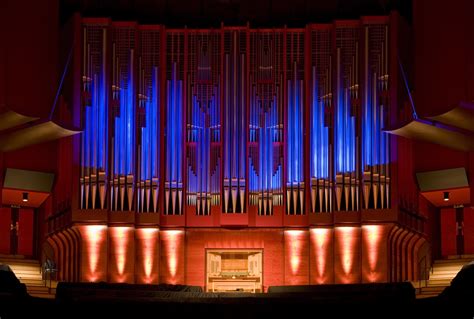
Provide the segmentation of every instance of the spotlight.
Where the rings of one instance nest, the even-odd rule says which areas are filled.
[[[22,201],[24,202],[28,202],[28,194],[29,196],[28,192],[23,192],[23,196]]]
[[[443,195],[444,193],[443,198],[444,201],[449,201],[449,192],[444,192]]]

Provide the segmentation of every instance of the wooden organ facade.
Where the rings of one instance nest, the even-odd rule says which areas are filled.
[[[69,230],[81,238],[75,253],[80,261],[62,276],[67,280],[155,283],[161,282],[195,284],[216,290],[242,285],[254,291],[265,291],[269,285],[366,282],[414,279],[417,275],[416,260],[408,260],[405,273],[394,274],[399,236],[413,230],[401,225],[396,195],[396,159],[392,149],[398,142],[384,132],[397,108],[394,97],[400,93],[396,76],[397,15],[337,21],[330,24],[310,24],[303,28],[260,28],[223,26],[215,29],[170,29],[162,25],[146,25],[95,18],[76,18],[76,41],[82,45],[75,49],[74,65],[78,69],[73,88],[81,98],[75,105],[81,115],[82,134],[76,141],[78,191],[73,197]],[[426,241],[414,232],[411,249],[421,250]],[[245,254],[250,270],[241,270]],[[236,269],[221,270],[232,264]],[[229,258],[241,254],[241,260]]]

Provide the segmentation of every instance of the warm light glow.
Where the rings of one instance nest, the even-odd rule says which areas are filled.
[[[22,201],[24,202],[28,202],[28,200],[29,194],[26,192],[23,193]]]
[[[124,275],[125,266],[127,261],[127,251],[128,245],[132,232],[132,227],[110,227],[111,237],[113,241],[114,250],[117,273],[118,274],[117,281],[121,282],[125,280]]]
[[[154,266],[154,262],[156,254],[156,248],[158,233],[158,229],[154,228],[142,228],[137,230],[138,233],[139,231],[142,242],[143,264],[143,271],[145,275],[143,279],[144,283],[149,283],[153,282],[154,277],[152,273]]]
[[[181,243],[181,236],[183,235],[183,231],[179,230],[168,230],[160,232],[162,236],[165,244],[165,253],[167,257],[167,261],[170,277],[167,283],[175,284],[177,281],[176,274],[177,276],[179,254],[179,250]]]
[[[316,266],[317,272],[316,282],[320,284],[325,283],[326,275],[326,267],[328,255],[328,247],[331,233],[331,229],[323,228],[311,228],[311,234],[312,246],[314,247],[315,251]]]
[[[381,274],[377,270],[377,265],[379,257],[379,252],[383,226],[379,225],[362,225],[363,233],[363,239],[366,245],[368,260],[368,264],[369,268],[367,271],[367,276],[370,282],[374,282],[378,280]]]
[[[289,230],[284,232],[290,237],[286,244],[289,245],[289,256],[292,275],[296,275],[300,267],[301,262],[302,248],[302,241],[304,240],[303,235],[304,237],[304,231],[300,230]]]
[[[107,235],[106,231],[107,227],[103,225],[91,225],[87,226],[84,226],[85,232],[84,231],[85,236],[84,238],[86,246],[87,252],[88,263],[89,273],[88,279],[91,281],[96,281],[97,279],[98,264],[100,255],[101,247],[105,240]]]
[[[340,257],[343,273],[347,276],[351,274],[354,266],[354,259],[356,248],[356,239],[358,228],[354,227],[337,227],[335,231],[339,233],[336,237],[338,241],[339,251]],[[340,278],[344,282],[349,282],[347,278]]]

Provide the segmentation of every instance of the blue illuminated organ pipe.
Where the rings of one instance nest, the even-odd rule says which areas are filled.
[[[218,199],[219,195],[217,191],[219,182],[214,178],[218,175],[217,163],[211,163],[211,143],[215,143],[218,138],[215,127],[217,118],[219,114],[214,98],[203,104],[197,101],[197,97],[194,95],[192,106],[192,121],[188,141],[194,142],[195,147],[190,150],[192,157],[190,158],[195,164],[195,166],[188,165],[188,205],[196,205],[196,214],[201,215],[210,215],[210,206],[218,204]],[[211,198],[211,194],[218,195]],[[218,95],[218,92],[213,93]]]
[[[137,28],[112,23],[110,27],[91,23],[83,23],[83,58],[82,81],[83,133],[81,142],[80,205],[81,209],[96,209],[158,211],[158,203],[164,201],[164,214],[180,215],[184,213],[183,201],[196,207],[196,215],[209,215],[212,207],[220,205],[223,213],[246,213],[246,190],[248,186],[249,203],[261,215],[272,215],[275,206],[286,205],[286,214],[304,215],[304,174],[309,172],[311,212],[346,211],[365,209],[384,209],[390,207],[390,168],[389,137],[383,132],[389,112],[388,24],[371,22],[360,25],[342,23],[324,30],[329,34],[328,38],[311,44],[311,64],[304,68],[303,32],[286,30],[285,45],[276,45],[278,30],[271,31],[225,28],[215,34],[217,44],[211,53],[209,48],[203,49],[204,40],[195,40],[197,49],[187,56],[180,52],[162,50],[168,60],[166,83],[160,83],[161,61],[158,57],[144,68],[134,66]],[[303,123],[308,123],[309,158],[304,158]],[[311,73],[307,75],[309,92],[304,93],[305,83],[302,75],[306,69]],[[195,70],[180,72],[184,65],[192,65]],[[164,198],[158,198],[161,177],[162,181]],[[110,201],[106,200],[107,182],[110,182]],[[184,97],[184,75],[189,79]],[[286,174],[283,170],[282,156],[286,156]],[[285,64],[287,73],[275,70]],[[160,164],[160,148],[166,151]],[[308,171],[304,170],[304,160],[309,160]],[[143,48],[144,52],[157,46],[153,44]],[[305,93],[309,98],[306,111],[304,100]],[[184,38],[192,33],[177,31]],[[160,133],[160,120],[167,124]],[[283,205],[284,186],[286,190],[286,201]],[[158,36],[156,41],[160,43],[164,39]],[[113,40],[107,37],[110,29]],[[161,137],[167,145],[160,145]],[[183,199],[183,186],[187,195]],[[160,166],[165,174],[160,176]],[[160,114],[161,106],[166,113]]]
[[[112,89],[116,107],[116,113],[114,117],[113,158],[113,192],[111,197],[112,203],[112,210],[119,210],[123,211],[132,210],[134,186],[134,166],[135,144],[135,125],[136,121],[135,110],[134,66],[134,48],[127,48],[128,56],[128,61],[122,61],[125,55],[121,54],[116,54],[123,43],[118,42],[113,44],[113,84]]]
[[[281,96],[281,85],[277,87],[276,83],[279,79],[278,75],[273,76],[277,71],[273,59],[275,59],[272,40],[264,41],[258,35],[254,35],[252,43],[254,48],[255,69],[250,79],[252,84],[250,94],[249,153],[249,188],[250,204],[258,206],[258,215],[273,215],[273,206],[279,206],[283,204],[282,191],[281,144],[281,137],[282,119],[280,102]],[[262,37],[269,36],[265,33]]]
[[[343,27],[338,30],[336,37],[337,48],[336,49],[336,91],[335,120],[335,150],[336,210],[343,211],[359,210],[359,171],[357,163],[358,151],[359,144],[356,131],[357,127],[356,118],[359,106],[358,104],[359,94],[359,82],[358,41],[358,29],[351,27],[347,28]]]
[[[364,63],[367,67],[364,71],[364,95],[362,129],[362,133],[363,141],[362,146],[363,188],[364,208],[371,208],[375,209],[388,208],[390,203],[389,192],[390,179],[389,168],[389,144],[388,135],[382,131],[384,127],[385,118],[389,108],[388,101],[388,33],[387,26],[383,24],[364,25],[364,36],[365,40],[364,55]]]
[[[293,215],[300,215],[304,213],[304,203],[303,154],[303,86],[304,88],[303,80],[298,79],[297,66],[298,67],[296,60],[293,64],[293,77],[287,81],[288,85],[288,105],[287,116],[288,120],[287,135],[287,148],[288,152],[287,157],[287,214]]]
[[[281,182],[281,168],[279,154],[274,152],[275,148],[274,143],[278,143],[280,138],[276,103],[270,102],[265,106],[259,100],[256,104],[253,100],[251,107],[250,142],[259,144],[250,158],[249,183],[249,190],[251,193],[251,204],[258,205],[258,211],[260,215],[272,215],[272,206],[282,205]],[[254,163],[255,157],[258,162]]]
[[[166,154],[166,169],[165,192],[165,214],[174,215],[179,215],[183,214],[183,194],[182,165],[183,139],[183,81],[178,79],[178,64],[174,61],[171,66],[171,79],[167,80],[167,85],[166,140],[167,149]]]
[[[144,121],[141,128],[140,159],[140,181],[138,185],[139,189],[139,193],[137,197],[138,206],[138,210],[142,212],[157,212],[158,208],[159,178],[159,132],[160,114],[159,75],[159,71],[158,67],[154,66],[149,70],[143,70],[143,73],[148,72],[151,79],[149,85],[146,77],[142,74],[140,78],[141,82],[141,91],[145,93],[139,94],[140,107],[144,109]]]
[[[329,172],[330,151],[329,153],[329,129],[325,120],[326,108],[329,108],[331,103],[329,65],[326,73],[325,84],[321,89],[322,94],[320,94],[320,84],[318,74],[322,73],[317,71],[314,65],[312,69],[313,89],[311,128],[311,170],[312,184],[311,188],[312,212],[327,212],[332,210],[330,175]]]
[[[106,70],[106,53],[107,33],[105,27],[86,26],[84,28],[84,45],[83,50],[84,54],[83,67],[83,97],[85,115],[83,124],[84,132],[82,137],[81,174],[80,180],[81,184],[81,203],[80,207],[83,209],[105,209],[106,180],[107,172],[107,138],[108,134],[107,125],[107,120],[108,116],[107,109]]]
[[[219,101],[220,93],[217,72],[213,69],[218,67],[217,59],[212,64],[214,47],[218,43],[212,43],[208,35],[194,36],[190,41],[195,49],[197,64],[191,73],[192,83],[191,88],[192,94],[188,109],[187,139],[188,143],[187,160],[188,165],[187,182],[187,205],[196,206],[196,215],[210,215],[212,205],[219,205],[220,201],[220,146],[220,105]],[[213,40],[217,41],[214,35]],[[216,73],[213,79],[213,72]]]
[[[246,153],[245,149],[246,143],[246,93],[245,89],[246,83],[246,55],[240,52],[239,47],[241,40],[238,31],[226,32],[226,36],[230,38],[230,51],[224,54],[224,140],[224,170],[223,211],[226,213],[240,213],[245,211],[245,197]]]
[[[221,191],[221,136],[220,138],[221,130],[221,114],[220,91],[220,83],[218,78],[216,87],[214,89],[213,97],[210,101],[210,125],[209,130],[211,147],[210,148],[211,152],[209,162],[210,185],[211,199],[211,205],[220,205]]]

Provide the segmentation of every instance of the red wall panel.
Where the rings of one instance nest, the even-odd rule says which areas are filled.
[[[463,230],[464,236],[464,253],[467,254],[474,254],[474,209],[470,208],[464,208],[464,232]]]
[[[342,227],[336,227],[335,230],[334,263],[335,283],[356,283],[360,282],[361,278],[360,250],[361,232],[360,227],[344,226]]]
[[[33,209],[19,209],[19,218],[18,241],[18,254],[28,256],[33,256],[33,237],[34,213]]]
[[[134,283],[135,250],[134,231],[133,227],[116,226],[116,227],[108,227],[109,238],[108,243],[109,244],[108,251],[108,282],[130,283]]]
[[[81,254],[80,258],[81,262],[81,281],[92,282],[107,281],[107,227],[104,225],[86,225],[78,227],[81,235]]]
[[[284,281],[285,285],[305,285],[309,284],[309,232],[306,230],[287,230],[284,232],[285,248],[285,279]]]
[[[159,247],[159,230],[156,228],[138,228],[135,232],[135,241],[136,239],[135,247],[136,252],[135,277],[135,283],[142,283],[157,284],[159,279],[159,258],[160,254]]]
[[[9,27],[5,38],[7,57],[6,70],[7,86],[6,90],[7,94],[6,105],[21,114],[39,116],[46,118],[50,111],[58,85],[58,72],[60,62],[58,58],[59,10],[59,0],[51,0],[46,3],[34,1],[21,2],[15,1],[6,1],[6,6],[2,8],[2,12],[5,8],[5,25]],[[35,159],[41,160],[39,155]]]
[[[251,229],[234,230],[220,229],[191,229],[186,232],[186,283],[190,285],[195,285],[204,286],[206,275],[206,262],[205,257],[206,249],[263,249],[263,282],[264,290],[267,290],[269,286],[282,285],[284,277],[283,231],[276,229],[266,229],[262,228],[257,230]]]
[[[362,225],[362,282],[388,282],[388,240],[387,240],[391,227],[390,225]]]
[[[441,256],[445,257],[456,254],[456,214],[455,209],[447,208],[443,208],[440,213],[441,223]]]
[[[160,279],[160,283],[177,284],[185,284],[185,264],[184,260],[185,248],[185,234],[183,230],[162,230],[160,233],[160,250],[161,254],[159,275]]]
[[[444,113],[460,101],[468,99],[467,90],[468,69],[465,63],[473,59],[467,55],[471,40],[467,36],[470,29],[471,20],[467,17],[472,15],[472,10],[469,10],[469,0],[452,1],[448,6],[443,2],[424,1],[413,1],[413,22],[415,38],[415,68],[415,103],[419,115],[432,115]]]
[[[426,171],[447,169],[451,168],[464,167],[468,168],[469,160],[468,153],[457,151],[439,145],[421,142],[416,142],[413,149],[414,153],[414,158],[415,164],[413,168],[415,172],[421,172]]]
[[[0,208],[0,254],[9,254],[10,252],[10,237],[11,217],[11,209],[9,208]]]
[[[334,241],[334,231],[330,228],[314,228],[310,230],[310,284],[330,284],[334,282],[334,261],[333,257]]]

